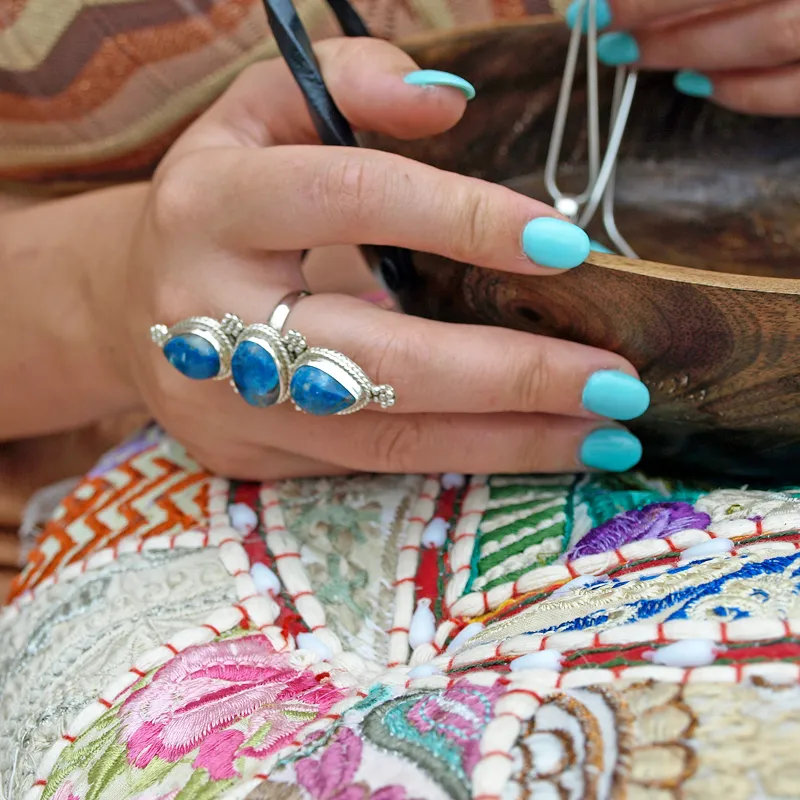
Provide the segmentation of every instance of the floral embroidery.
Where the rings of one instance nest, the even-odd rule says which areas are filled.
[[[692,528],[705,529],[711,522],[710,515],[697,511],[690,504],[683,502],[666,502],[649,504],[640,509],[630,510],[608,521],[593,529],[574,546],[569,553],[569,558],[574,559],[616,549],[622,545],[641,540],[664,538],[678,532]]]
[[[274,652],[267,638],[260,634],[220,639],[179,653],[136,688],[119,707],[109,711],[60,755],[43,795],[44,800],[97,800],[103,796],[135,797],[139,800],[174,800],[173,785],[164,782],[179,765],[190,777],[185,789],[190,797],[215,798],[243,774],[248,762],[256,764],[294,740],[306,725],[327,713],[345,694],[324,679],[321,683],[311,671],[294,668],[287,654]],[[88,794],[77,795],[69,782],[76,767],[81,770],[93,764],[87,771]]]
[[[363,744],[356,734],[348,728],[342,728],[318,760],[313,758],[306,758],[298,762],[295,768],[298,785],[305,789],[313,800],[408,800],[406,789],[401,786],[387,786],[373,792],[366,782],[354,783],[354,779],[362,764]]]
[[[178,761],[200,747],[192,766],[207,769],[212,780],[225,780],[239,775],[233,764],[238,757],[264,758],[290,740],[301,727],[329,709],[342,696],[337,690],[319,683],[311,672],[298,672],[289,666],[287,657],[273,652],[264,636],[254,636],[215,642],[189,649],[158,670],[151,683],[133,693],[123,704],[120,715],[129,764],[144,769],[156,758],[170,763]],[[243,731],[228,726],[247,718],[247,728]]]
[[[383,750],[396,752],[415,763],[441,785],[447,795],[455,800],[467,800],[470,796],[469,784],[471,775],[480,756],[479,745],[482,732],[491,719],[493,705],[502,693],[502,686],[482,687],[463,680],[442,691],[417,693],[391,700],[370,712],[363,722],[362,729],[367,738]]]

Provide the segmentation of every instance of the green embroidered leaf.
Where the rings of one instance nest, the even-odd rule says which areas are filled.
[[[173,769],[177,766],[179,762],[170,762],[164,761],[156,756],[152,760],[143,770],[136,769],[134,773],[136,780],[132,782],[129,790],[129,794],[134,796],[142,792],[163,781]]]
[[[104,796],[105,791],[114,780],[124,773],[128,765],[127,754],[127,748],[123,743],[115,742],[95,763],[88,772],[88,778],[89,790],[84,800],[96,800]]]
[[[193,772],[191,777],[178,794],[174,800],[198,800],[200,793],[209,781],[208,772],[204,769],[198,769]]]
[[[118,726],[109,729],[98,738],[90,741],[85,741],[89,734],[94,733],[94,726],[88,729],[78,740],[62,752],[53,770],[43,791],[42,800],[50,800],[63,782],[73,771],[85,768],[102,753],[115,745],[118,731]]]

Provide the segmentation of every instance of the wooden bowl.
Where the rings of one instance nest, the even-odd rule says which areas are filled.
[[[643,261],[593,253],[587,263],[558,277],[529,277],[493,272],[417,252],[404,273],[387,276],[406,312],[445,321],[498,325],[585,343],[622,353],[639,369],[652,394],[652,410],[629,426],[644,440],[645,467],[683,475],[703,473],[752,480],[771,478],[787,483],[800,475],[800,119],[755,118],[736,114],[674,92],[669,75],[643,73],[620,156],[616,209],[619,227]],[[478,93],[462,122],[451,132],[424,142],[404,143],[371,136],[364,142],[448,169],[504,184],[546,201],[542,176],[569,35],[561,22],[551,17],[538,17],[524,23],[492,26],[414,40],[406,48],[423,67],[449,70],[475,83]],[[580,72],[565,138],[563,184],[567,191],[585,186],[585,75]],[[605,112],[609,104],[614,71],[602,68],[601,97]],[[602,241],[599,228],[588,231]]]

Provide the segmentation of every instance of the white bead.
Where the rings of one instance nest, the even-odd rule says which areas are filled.
[[[434,664],[430,663],[425,663],[414,668],[408,672],[408,677],[413,679],[420,678],[442,675],[442,670]]]
[[[299,633],[296,638],[298,647],[302,649],[313,653],[319,656],[319,658],[325,661],[329,661],[333,656],[331,649],[325,644],[313,633]]]
[[[248,534],[258,526],[258,517],[255,511],[248,505],[244,503],[237,503],[232,505],[228,508],[228,512],[231,523],[234,528],[241,533]]]
[[[441,487],[446,490],[462,488],[465,484],[466,480],[464,475],[456,473],[446,473],[441,476]]]
[[[648,651],[642,655],[647,660],[655,664],[672,667],[689,668],[707,666],[714,662],[717,655],[726,649],[712,640],[700,639],[689,639],[676,642],[653,651]]]
[[[423,599],[418,602],[409,627],[409,644],[412,649],[434,641],[436,629],[436,622],[435,617],[430,607],[432,602],[428,599]]]
[[[561,671],[563,655],[560,651],[548,649],[527,654],[512,661],[509,666],[512,672],[527,670],[542,670]]]
[[[580,575],[557,589],[551,594],[550,599],[555,599],[566,595],[578,589],[594,585],[598,583],[610,580],[607,575]]]
[[[251,576],[259,594],[266,596],[276,595],[280,593],[281,589],[281,584],[279,578],[271,568],[261,562],[257,562],[252,564],[250,571]]]
[[[469,624],[458,633],[450,643],[447,648],[447,652],[454,652],[484,629],[483,623],[477,622]]]
[[[423,534],[421,541],[422,546],[426,548],[442,548],[446,542],[448,531],[448,523],[445,519],[438,517],[434,517],[427,525]]]
[[[722,538],[716,538],[693,546],[681,552],[680,561],[684,562],[713,557],[717,555],[728,553],[734,548],[734,544],[731,540]]]

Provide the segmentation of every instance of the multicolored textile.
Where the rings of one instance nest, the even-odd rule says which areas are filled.
[[[206,108],[247,64],[278,54],[267,27],[262,0],[0,0],[0,181],[65,182],[76,188],[89,181],[111,182],[149,175],[158,159],[193,118]],[[394,38],[416,31],[514,17],[548,8],[547,0],[358,0],[357,4],[375,35]],[[296,0],[296,6],[315,39],[339,33],[325,0]]]
[[[663,481],[636,474],[621,476],[366,476],[253,484],[230,482],[205,474],[171,438],[152,426],[107,456],[64,502],[39,541],[0,618],[0,785],[8,800],[165,800],[526,800],[530,798],[762,799],[800,798],[800,489],[786,486],[771,492]]]

